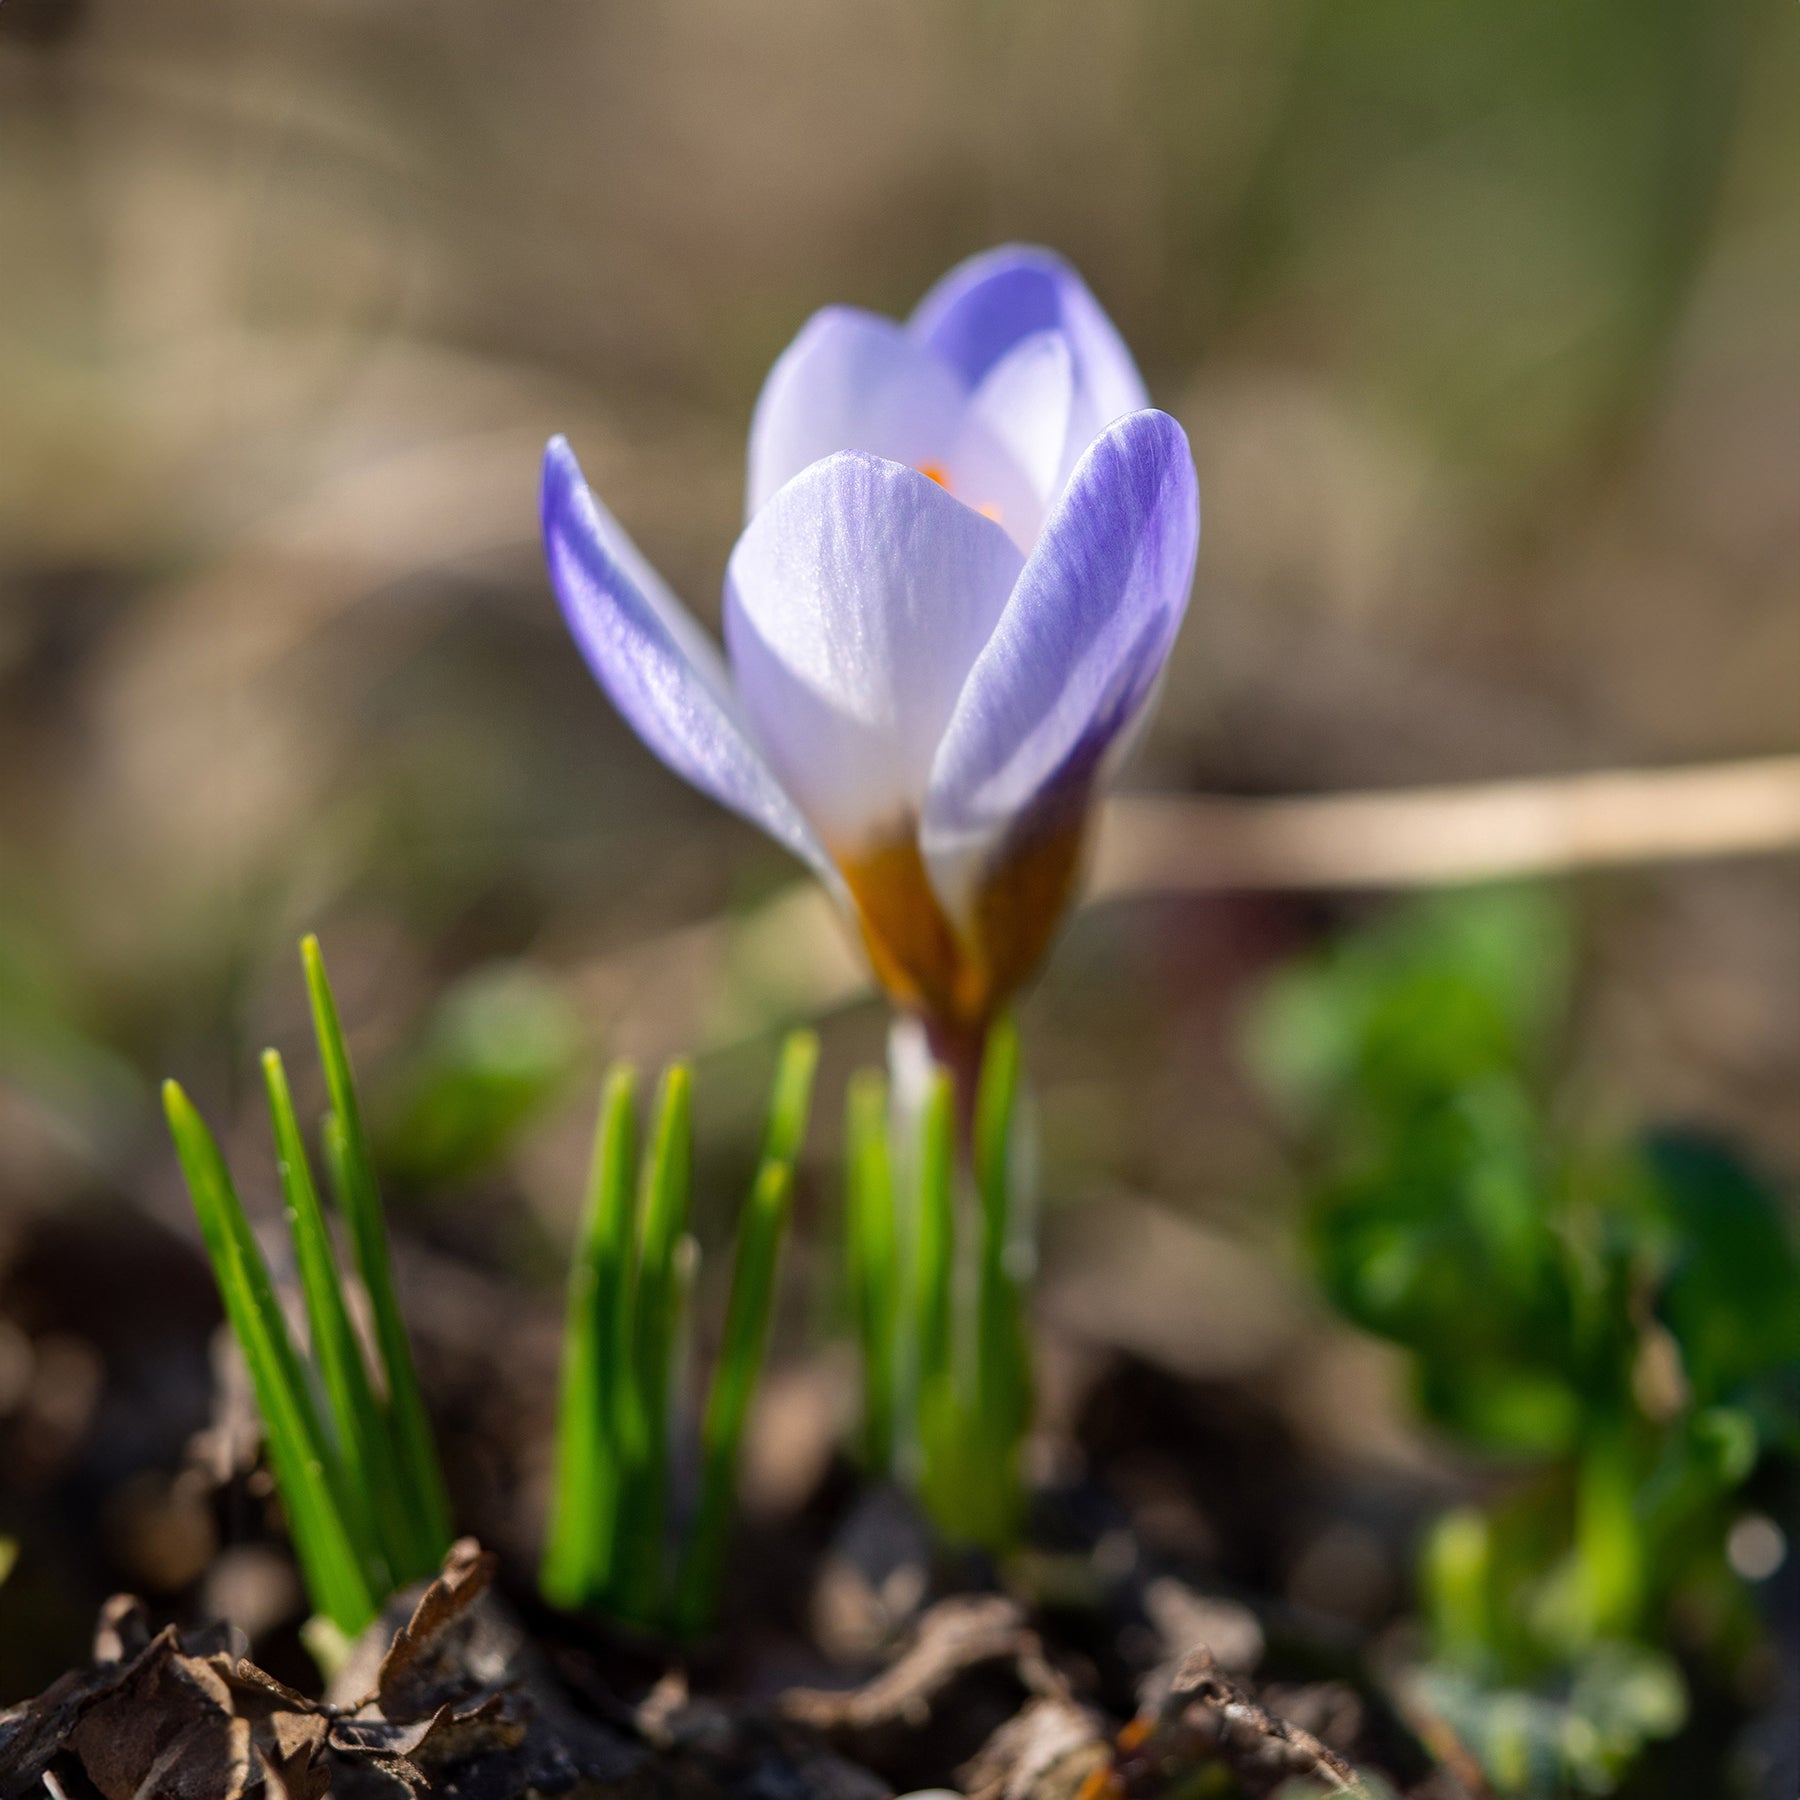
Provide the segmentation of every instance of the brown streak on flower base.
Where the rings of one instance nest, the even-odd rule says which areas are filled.
[[[943,910],[932,887],[915,837],[911,830],[859,856],[839,858],[839,867],[855,902],[862,936],[876,975],[895,1004],[923,1019],[935,1042],[980,1042],[996,1010],[1034,973],[1066,909],[1080,861],[1085,813],[1080,796],[1072,796],[1051,815],[1037,817],[1002,848],[976,897],[973,942],[958,931]]]
[[[985,975],[943,912],[932,889],[914,836],[909,832],[856,857],[839,857],[838,865],[856,905],[861,932],[875,974],[897,1006],[926,1018],[972,1023],[984,1017],[990,1005]]]
[[[1041,813],[1004,845],[976,900],[976,929],[991,992],[990,1012],[1014,993],[1035,972],[1067,910],[1081,865],[1087,812],[1085,793],[1069,796],[1049,814]]]

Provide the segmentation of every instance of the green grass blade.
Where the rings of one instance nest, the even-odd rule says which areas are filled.
[[[338,1013],[317,939],[309,935],[301,945],[315,1031],[332,1110],[342,1135],[340,1205],[344,1211],[359,1272],[368,1298],[386,1386],[387,1411],[405,1502],[410,1554],[395,1575],[408,1580],[435,1572],[451,1539],[451,1516],[437,1456],[393,1282],[389,1244],[372,1161]]]
[[[984,1245],[995,1236],[994,1225],[1005,1226],[1011,1203],[1011,1151],[1020,1072],[1020,1054],[1017,1030],[1010,1018],[1002,1017],[989,1029],[978,1088],[975,1121],[975,1152],[977,1176],[983,1201]],[[1004,1232],[999,1232],[999,1244],[1004,1248]]]
[[[761,1166],[777,1163],[797,1164],[808,1120],[812,1086],[818,1061],[819,1045],[815,1032],[797,1031],[788,1034],[781,1048],[761,1156]]]
[[[946,1537],[969,1541],[967,1491],[975,1478],[966,1449],[969,1415],[957,1377],[956,1244],[955,1206],[956,1126],[954,1086],[947,1070],[935,1071],[919,1120],[915,1171],[913,1315],[913,1424],[921,1498]]]
[[[786,1162],[764,1163],[741,1224],[724,1336],[703,1419],[701,1486],[699,1502],[679,1576],[676,1606],[676,1628],[689,1636],[705,1629],[713,1616],[734,1513],[737,1465],[745,1422],[766,1347],[780,1246],[791,1207],[793,1170]]]
[[[345,1469],[348,1504],[354,1509],[368,1575],[375,1592],[385,1594],[396,1584],[393,1569],[406,1563],[410,1534],[385,1422],[344,1297],[343,1286],[324,1213],[310,1169],[281,1058],[273,1049],[264,1052],[262,1066],[285,1206],[309,1322],[313,1358],[319,1370],[335,1424],[338,1449]]]
[[[920,1118],[916,1175],[917,1184],[914,1304],[919,1388],[921,1395],[949,1378],[953,1367],[955,1230],[954,1189],[956,1141],[954,1088],[949,1073],[935,1070]]]
[[[989,1032],[977,1099],[974,1151],[981,1210],[981,1238],[977,1273],[976,1388],[970,1454],[986,1466],[986,1473],[973,1487],[981,1502],[983,1518],[971,1521],[979,1540],[997,1549],[1014,1534],[1022,1502],[1019,1485],[1019,1451],[1030,1415],[1030,1375],[1022,1306],[1017,1280],[1009,1264],[1015,1190],[1012,1150],[1020,1075],[1019,1037],[1010,1019],[1001,1019]]]
[[[631,1402],[615,1588],[619,1609],[628,1617],[646,1621],[662,1610],[668,1493],[668,1441],[672,1372],[681,1297],[678,1259],[689,1216],[692,1160],[691,1073],[685,1064],[675,1064],[664,1075],[640,1197],[638,1271],[632,1311]]]
[[[330,1452],[267,1271],[217,1144],[177,1083],[170,1081],[163,1088],[165,1114],[227,1315],[248,1367],[265,1428],[270,1459],[313,1603],[348,1634],[362,1630],[378,1607],[332,1477]]]
[[[878,1477],[892,1472],[898,1404],[898,1338],[901,1277],[889,1132],[887,1083],[877,1071],[865,1069],[851,1079],[846,1102],[846,1246],[851,1304],[861,1348],[863,1375],[863,1460],[867,1474]]]
[[[633,1189],[636,1166],[635,1074],[627,1065],[618,1065],[609,1073],[601,1105],[587,1191],[568,1286],[558,1418],[556,1472],[539,1587],[551,1603],[572,1609],[602,1596],[611,1577],[618,1502],[618,1397],[622,1389],[620,1311],[629,1285]]]

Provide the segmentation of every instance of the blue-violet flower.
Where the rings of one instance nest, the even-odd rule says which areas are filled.
[[[896,1003],[941,1037],[969,1039],[1036,967],[1069,900],[1093,796],[1147,708],[1187,604],[1200,530],[1196,474],[1182,428],[1154,409],[1119,334],[1073,269],[1047,251],[1009,246],[972,258],[940,280],[905,324],[844,306],[818,312],[771,369],[754,412],[748,454],[747,522],[725,574],[723,657],[588,489],[563,438],[547,447],[541,503],[549,569],[569,625],[596,677],[646,744],[675,772],[758,825],[810,864],[854,914],[876,973]]]

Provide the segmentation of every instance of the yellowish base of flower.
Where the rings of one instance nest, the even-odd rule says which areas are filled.
[[[856,855],[838,857],[838,865],[856,905],[859,926],[875,974],[897,1007],[920,1016],[935,1033],[978,1039],[997,1011],[1037,968],[1066,909],[1080,864],[1086,808],[1074,804],[1001,851],[977,898],[972,932],[964,933],[947,917],[931,885],[913,832]]]

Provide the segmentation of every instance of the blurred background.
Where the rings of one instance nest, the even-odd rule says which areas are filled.
[[[172,1072],[229,1135],[252,1209],[273,1194],[253,1057],[268,1042],[307,1064],[296,937],[321,932],[373,1106],[428,1388],[453,1430],[452,1482],[482,1536],[529,1558],[543,1479],[560,1278],[604,1059],[697,1054],[704,1239],[729,1226],[779,1026],[816,1017],[826,1036],[816,1154],[749,1490],[771,1517],[810,1490],[845,1412],[845,1369],[815,1347],[829,1318],[835,1119],[845,1070],[880,1055],[885,1024],[848,948],[780,852],[664,773],[615,718],[563,635],[536,546],[536,462],[557,430],[652,561],[709,621],[740,515],[746,421],[766,367],[816,306],[841,299],[902,315],[950,263],[1009,238],[1050,243],[1080,266],[1195,447],[1206,522],[1194,605],[1134,784],[1161,792],[1317,793],[1800,749],[1800,110],[1800,33],[1782,1],[1109,0],[472,5],[463,0],[2,0],[0,64],[0,1529],[22,1552],[0,1603],[0,1700],[19,1697],[82,1654],[95,1600],[116,1586],[266,1624],[295,1609],[279,1561],[209,1485],[235,1451],[209,1363],[216,1309],[154,1099]],[[1235,1577],[1364,1628],[1401,1605],[1415,1520],[1477,1478],[1410,1415],[1395,1353],[1331,1320],[1295,1256],[1301,1158],[1245,1066],[1245,1009],[1278,965],[1385,912],[1375,900],[1263,895],[1095,906],[1072,923],[1023,1017],[1044,1142],[1046,1419],[1077,1423],[1107,1381],[1200,1442],[1312,1471],[1311,1500]],[[1573,972],[1554,1109],[1604,1134],[1669,1120],[1725,1132],[1779,1184],[1800,1171],[1800,869],[1789,859],[1580,878],[1558,890]],[[1141,1453],[1123,1482],[1200,1561],[1255,1503]]]

